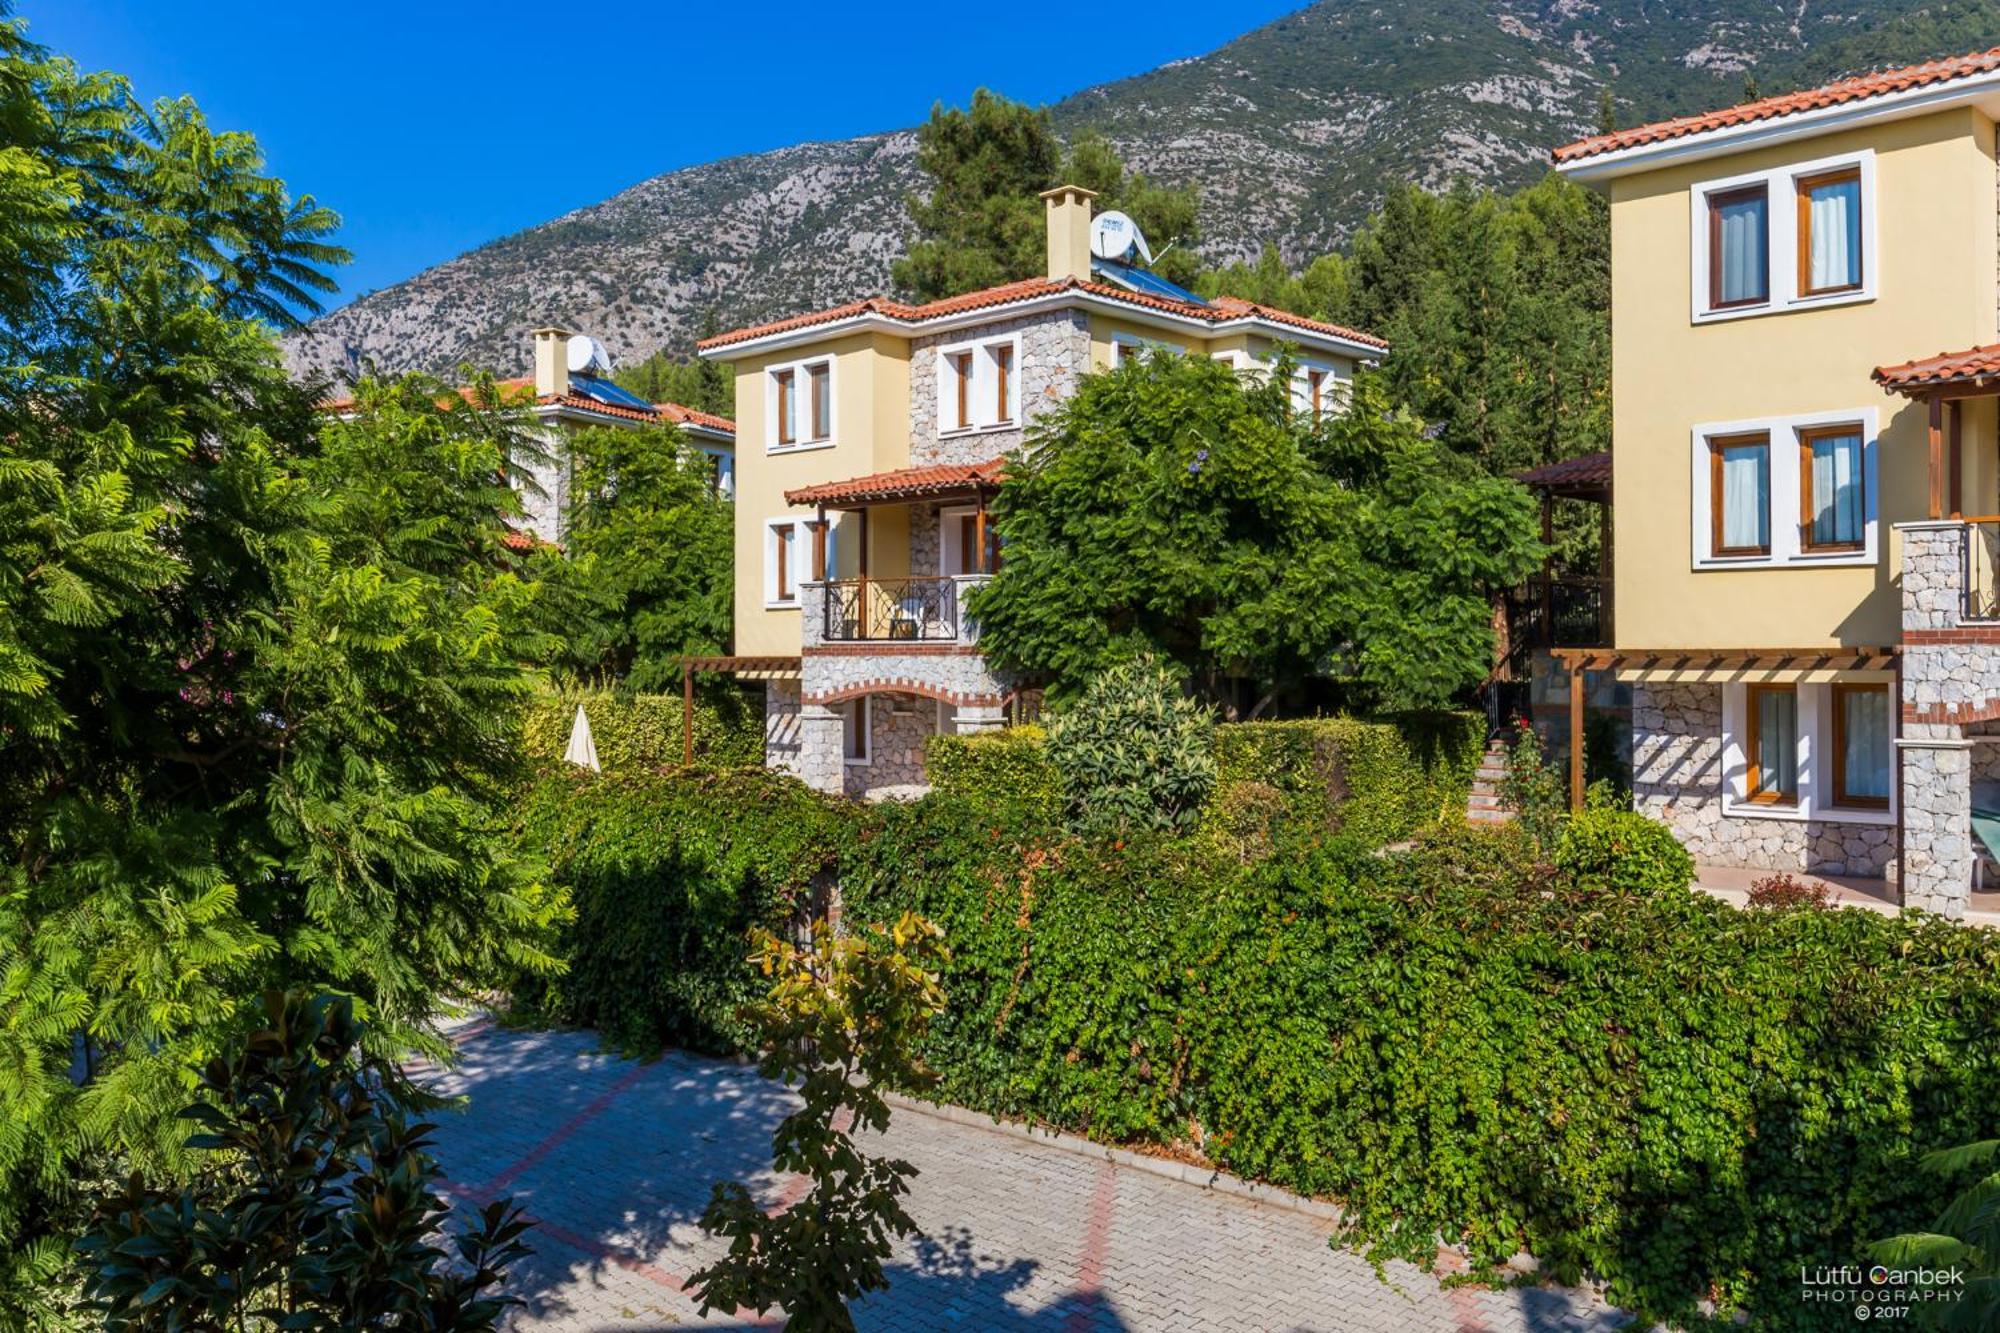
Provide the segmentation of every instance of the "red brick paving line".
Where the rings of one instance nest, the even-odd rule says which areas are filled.
[[[1103,1268],[1107,1254],[1116,1201],[1116,1167],[1108,1161],[1100,1166],[1087,1217],[1083,1244],[1076,1268],[1075,1289],[1067,1299],[1073,1302],[1100,1292]],[[1087,1305],[1072,1305],[1065,1319],[1065,1329],[1072,1333],[1085,1333],[1095,1321],[1094,1303]]]

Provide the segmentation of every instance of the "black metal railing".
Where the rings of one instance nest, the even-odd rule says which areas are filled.
[[[949,577],[904,577],[831,581],[825,583],[825,641],[953,641],[961,636],[957,581]]]
[[[1963,618],[1969,621],[1985,621],[2000,620],[2000,517],[1980,517],[1965,520],[1962,573],[1964,601]]]
[[[1534,650],[1561,647],[1596,647],[1608,644],[1609,624],[1608,613],[1609,589],[1603,579],[1554,578],[1545,582],[1537,578],[1507,594],[1509,664],[1523,674]]]

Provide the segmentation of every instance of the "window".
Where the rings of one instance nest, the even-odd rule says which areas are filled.
[[[843,758],[847,765],[867,765],[870,761],[869,696],[864,696],[846,703],[842,710],[843,732]]]
[[[1707,198],[1709,217],[1709,308],[1718,310],[1766,303],[1769,297],[1768,189],[1763,184],[1709,194]]]
[[[786,518],[767,521],[765,545],[765,598],[767,606],[795,606],[798,599],[798,583],[809,575],[804,566],[803,541],[808,525],[804,520]]]
[[[1805,297],[1858,290],[1862,285],[1861,173],[1858,167],[1852,167],[1797,179],[1798,292]]]
[[[1747,689],[1746,798],[1755,804],[1795,804],[1798,797],[1798,760],[1797,689],[1788,685],[1752,685]]]
[[[1799,440],[1802,549],[1809,551],[1853,551],[1862,549],[1865,541],[1866,511],[1863,478],[1863,439],[1858,426],[1842,425],[1799,430]]]
[[[831,360],[825,359],[770,368],[768,375],[767,408],[771,421],[766,445],[772,450],[826,446],[833,442],[834,392]]]
[[[947,509],[940,512],[939,573],[948,576],[972,575],[982,572],[978,567],[979,541],[979,525],[976,509]],[[997,534],[989,516],[985,529],[986,565],[984,573],[997,570],[999,557]]]
[[[938,420],[940,432],[974,431],[1011,427],[1019,418],[1019,389],[1016,371],[1019,355],[1018,336],[1012,336],[939,348],[938,375]]]
[[[1010,425],[1014,418],[1012,391],[1013,368],[1015,352],[1012,342],[995,345],[993,352],[996,380],[993,410],[995,423]]]
[[[1761,315],[1784,309],[1869,300],[1874,297],[1874,152],[1865,150],[1699,183],[1690,192],[1693,320],[1697,323]]]
[[[1836,806],[1864,809],[1887,809],[1891,777],[1890,695],[1887,685],[1835,683],[1831,688],[1832,716],[1833,801]]]
[[[1768,433],[1716,437],[1709,441],[1710,459],[1711,553],[1717,556],[1761,556],[1770,554],[1770,478]]]

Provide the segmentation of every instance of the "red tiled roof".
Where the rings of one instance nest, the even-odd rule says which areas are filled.
[[[1817,88],[1765,98],[1717,110],[1595,135],[1554,149],[1551,157],[1558,164],[1574,162],[1614,151],[1855,102],[2000,70],[2000,46],[1986,51],[1940,59],[1846,79]]]
[[[511,550],[525,552],[536,550],[546,544],[535,534],[519,529],[509,528],[503,534],[501,540],[503,545]]]
[[[1610,451],[1599,451],[1514,474],[1514,479],[1523,485],[1534,489],[1565,490],[1592,489],[1610,486],[1612,478],[1612,457]]]
[[[906,468],[835,482],[817,484],[784,492],[787,503],[793,505],[822,505],[831,507],[862,502],[888,502],[921,498],[996,486],[1001,478],[1005,460],[996,458],[977,464],[930,465]]]
[[[1872,378],[1890,392],[1908,393],[1968,381],[2000,376],[2000,344],[1990,344],[1957,352],[1943,353],[1890,366],[1877,367],[1872,373]]]
[[[1258,317],[1386,350],[1387,342],[1371,334],[1233,298],[1219,298],[1210,304],[1195,304],[1132,291],[1112,285],[1069,278],[1061,280],[1029,279],[916,305],[884,297],[872,298],[721,334],[696,344],[703,349],[726,346],[763,336],[797,330],[868,314],[915,323],[1071,291],[1200,320],[1213,324],[1244,317]]]
[[[561,395],[540,395],[533,398],[534,405],[542,407],[552,406],[640,421],[650,421],[663,417],[677,424],[691,424],[734,435],[734,423],[725,418],[673,403],[654,403],[649,410],[603,402],[578,393]],[[517,377],[493,382],[503,402],[524,402],[532,389],[532,380],[528,377]],[[354,411],[355,403],[351,396],[322,402],[321,410],[333,414]],[[475,386],[461,385],[455,391],[469,402]]]

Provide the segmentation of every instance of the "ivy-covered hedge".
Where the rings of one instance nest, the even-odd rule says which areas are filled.
[[[948,1004],[925,1049],[948,1101],[1126,1143],[1183,1145],[1236,1172],[1342,1202],[1377,1253],[1423,1259],[1442,1235],[1494,1264],[1527,1247],[1557,1279],[1607,1278],[1615,1300],[1653,1318],[1693,1322],[1707,1296],[1767,1327],[1816,1327],[1824,1310],[1798,1300],[1798,1268],[1859,1262],[1866,1241],[1929,1224],[1939,1188],[1913,1166],[1928,1149],[2000,1135],[2000,934],[1857,911],[1741,911],[1683,890],[1651,832],[1609,815],[1562,868],[1539,865],[1518,831],[1429,830],[1415,852],[1378,855],[1380,827],[1235,845],[1207,837],[1138,835],[1107,843],[1067,835],[1051,816],[975,794],[869,808],[828,800],[764,772],[605,776],[553,772],[528,795],[522,829],[577,900],[569,973],[538,999],[552,1016],[596,1026],[619,1044],[724,1047],[742,1039],[731,1013],[759,984],[744,963],[743,934],[751,924],[783,925],[830,872],[838,875],[849,920],[886,921],[910,907],[946,928]]]
[[[1472,713],[1401,714],[1378,720],[1339,718],[1233,724],[1217,727],[1218,803],[1246,783],[1276,790],[1290,822],[1297,828],[1338,832],[1377,847],[1444,819],[1462,818],[1485,739],[1485,719]]]
[[[531,763],[559,761],[567,748],[578,705],[585,708],[604,772],[682,765],[685,753],[682,734],[684,702],[680,695],[641,694],[619,691],[551,691],[534,696],[526,708],[522,740]],[[740,688],[726,681],[698,681],[695,714],[696,763],[711,767],[755,766],[762,764],[763,720],[760,704]]]
[[[524,795],[519,818],[520,837],[571,896],[575,914],[563,940],[568,970],[550,982],[524,981],[514,997],[517,1005],[550,1020],[594,1027],[613,1045],[642,1051],[670,1044],[708,1051],[733,1051],[751,1038],[735,1012],[760,991],[747,963],[747,934],[754,925],[780,930],[809,910],[852,833],[853,809],[761,768],[595,775],[552,764]]]
[[[1046,734],[1040,726],[1026,725],[976,735],[942,734],[929,738],[925,748],[926,771],[935,792],[980,801],[1000,802],[1019,807],[1024,815],[1055,819],[1062,808],[1061,780],[1045,749]]]

